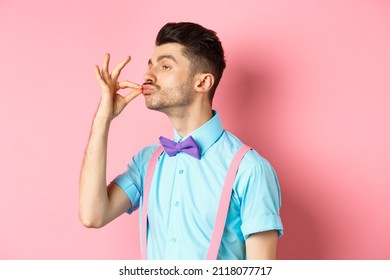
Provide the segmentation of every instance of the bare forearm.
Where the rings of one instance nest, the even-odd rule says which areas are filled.
[[[107,147],[109,127],[112,120],[121,113],[128,103],[142,92],[142,86],[128,81],[117,81],[121,71],[130,60],[130,57],[125,58],[110,74],[109,69],[110,54],[106,54],[103,64],[102,70],[97,66],[95,66],[95,74],[101,89],[101,97],[98,109],[92,125],[89,142],[85,152],[80,178],[80,218],[83,224],[88,227],[101,227],[115,218],[131,206],[130,201],[120,188],[113,183],[107,189],[106,176]],[[120,89],[132,89],[127,95],[123,96],[116,92]]]
[[[274,260],[276,257],[277,235],[277,230],[269,230],[271,231],[260,232],[250,235],[246,241],[246,250],[247,256],[245,257],[249,260]]]
[[[84,225],[88,227],[100,227],[104,221],[104,216],[109,203],[107,192],[106,173],[107,152],[108,132],[109,132],[110,120],[98,114],[95,116],[91,130],[89,142],[85,152],[80,178],[80,218]]]

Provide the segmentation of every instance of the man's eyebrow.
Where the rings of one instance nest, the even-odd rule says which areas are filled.
[[[177,61],[175,57],[171,55],[162,55],[157,57],[157,62],[159,62],[164,59],[168,59],[173,61],[173,62],[177,63]],[[148,65],[153,65],[152,61],[150,58],[148,61]]]

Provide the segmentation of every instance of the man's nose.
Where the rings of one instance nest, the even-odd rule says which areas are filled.
[[[144,75],[144,81],[148,83],[155,83],[156,81],[156,76],[153,72],[152,68],[148,69]]]

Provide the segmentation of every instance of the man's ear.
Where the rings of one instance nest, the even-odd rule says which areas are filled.
[[[195,91],[200,93],[205,92],[209,92],[211,89],[214,83],[214,77],[212,74],[208,73],[203,73],[201,74],[197,74],[196,77],[195,87]]]

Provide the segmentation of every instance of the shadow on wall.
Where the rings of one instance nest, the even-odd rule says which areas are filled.
[[[285,106],[293,106],[293,97],[291,93],[294,89],[294,75],[291,71],[291,64],[284,60],[273,51],[265,51],[254,49],[238,49],[231,56],[228,63],[234,69],[226,72],[222,88],[216,96],[223,95],[221,98],[224,108],[222,115],[229,125],[227,129],[236,135],[244,142],[253,147],[263,156],[269,160],[277,172],[281,187],[282,195],[282,205],[281,214],[284,227],[284,235],[278,242],[278,259],[321,259],[323,255],[323,239],[320,232],[320,221],[310,209],[305,200],[296,190],[310,189],[310,185],[304,186],[300,178],[308,171],[306,166],[301,166],[301,160],[293,153],[289,153],[286,136],[289,132],[284,131],[289,124],[284,121],[289,117],[283,113]]]

